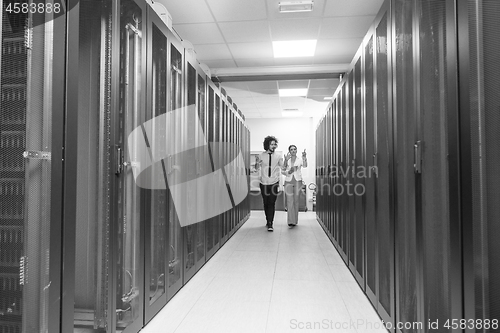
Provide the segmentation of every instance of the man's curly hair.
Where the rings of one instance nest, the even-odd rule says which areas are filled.
[[[277,143],[278,143],[278,141],[276,137],[272,136],[267,136],[264,140],[263,144],[264,150],[268,151],[271,142],[274,141]]]

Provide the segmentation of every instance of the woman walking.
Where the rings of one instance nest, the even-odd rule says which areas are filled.
[[[305,149],[302,153],[302,158],[297,158],[297,147],[294,145],[289,145],[289,153],[285,156],[284,163],[282,170],[282,174],[286,176],[284,190],[286,198],[287,208],[287,221],[289,228],[297,225],[298,221],[299,201],[299,197],[303,182],[302,177],[301,169],[307,167],[307,159]]]

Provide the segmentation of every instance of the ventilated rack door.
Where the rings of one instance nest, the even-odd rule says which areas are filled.
[[[116,304],[116,328],[117,332],[136,329],[141,327],[143,319],[144,291],[143,285],[144,269],[143,237],[144,229],[144,208],[141,204],[143,191],[134,179],[134,171],[142,165],[141,154],[144,150],[143,141],[140,136],[131,134],[144,123],[145,89],[145,42],[147,35],[145,20],[144,3],[139,4],[132,0],[121,0],[120,5],[119,29],[120,37],[118,115],[115,123],[116,139],[116,171],[117,183],[115,200],[117,209],[115,219],[117,227],[116,232],[115,262]]]
[[[500,52],[499,29],[500,2],[492,0],[483,1],[471,0],[460,4],[459,24],[461,40],[460,49],[461,121],[467,126],[462,126],[462,144],[463,168],[468,171],[463,173],[463,197],[466,203],[463,208],[464,238],[465,255],[464,260],[465,318],[473,318],[478,322],[486,323],[485,330],[489,328],[491,333],[499,330],[500,311],[500,245],[498,241],[500,234],[500,206],[498,202],[500,187],[498,173],[500,154],[499,144],[500,138],[500,116],[498,107],[500,103],[500,86],[499,57]]]
[[[350,270],[354,275],[355,269],[355,239],[356,235],[355,222],[355,203],[353,170],[354,166],[354,93],[355,91],[353,86],[354,82],[354,72],[352,69],[347,76],[347,108],[346,112],[347,130],[346,161],[346,167],[344,171],[346,175],[346,185],[344,189],[347,201],[347,214],[348,252],[348,261]]]
[[[60,205],[62,189],[61,168],[62,139],[63,123],[60,119],[63,115],[63,88],[60,83],[64,81],[63,69],[64,65],[65,34],[64,30],[65,12],[60,3],[50,2],[50,10],[45,11],[46,2],[40,1],[41,12],[30,13],[29,1],[17,1],[17,13],[12,2],[4,0],[1,4],[0,31],[1,54],[0,59],[0,279],[0,332],[45,332],[56,329],[59,318],[60,272],[60,241],[57,232],[61,227],[61,212],[54,208]]]
[[[104,1],[82,0],[79,9],[79,34],[77,38],[79,62],[76,71],[79,75],[78,90],[68,92],[78,98],[78,110],[73,114],[78,117],[77,162],[76,198],[75,243],[75,251],[72,261],[76,262],[74,276],[74,332],[94,332],[94,330],[105,330],[109,325],[110,287],[112,282],[110,278],[111,242],[112,178],[114,174],[112,159],[111,134],[112,113],[111,96],[112,64],[111,60],[112,30],[113,17],[111,4]],[[74,275],[66,274],[66,280]]]
[[[146,199],[145,210],[145,306],[145,322],[149,321],[167,302],[167,283],[169,262],[168,255],[168,231],[170,212],[173,207],[169,205],[170,197],[168,187],[167,171],[165,167],[168,154],[166,142],[169,138],[167,127],[166,115],[169,95],[168,84],[168,37],[168,30],[165,24],[153,13],[152,9],[148,9],[148,35],[150,40],[147,44],[149,57],[147,66],[148,80],[146,117],[148,120],[140,134],[147,140],[147,154],[151,154],[153,160],[149,168],[150,174],[146,180],[144,194]]]
[[[354,201],[355,213],[354,211],[355,220],[353,228],[355,229],[355,263],[356,271],[355,275],[364,290],[364,259],[365,219],[363,202],[363,198],[365,194],[365,186],[364,184],[365,178],[369,176],[364,166],[364,146],[363,141],[364,133],[364,129],[361,116],[362,112],[361,74],[362,59],[360,54],[354,68],[354,76],[353,89],[354,99],[353,122],[353,128],[354,132],[353,137],[354,140],[353,145],[354,150],[353,155],[353,164],[352,169],[354,176],[352,188],[352,192],[354,196]]]
[[[170,56],[169,81],[170,87],[170,104],[167,111],[173,114],[169,123],[168,132],[172,134],[168,136],[175,139],[167,141],[171,152],[177,153],[170,155],[167,165],[168,185],[172,199],[170,203],[175,209],[170,210],[169,227],[169,262],[168,295],[169,300],[182,286],[183,240],[179,214],[186,211],[184,206],[186,193],[183,188],[179,186],[182,182],[184,171],[181,167],[183,164],[183,151],[186,143],[182,141],[182,136],[186,128],[186,115],[183,109],[183,77],[185,69],[183,67],[183,56],[181,49],[180,43],[175,43],[175,45],[172,40],[169,48]]]
[[[376,216],[378,244],[378,264],[379,312],[386,321],[394,321],[394,230],[391,199],[392,191],[392,167],[391,163],[392,153],[392,139],[391,110],[389,84],[390,71],[388,29],[389,12],[385,12],[376,28],[375,42],[376,76],[376,122],[376,164],[378,171],[376,182]]]
[[[216,94],[213,87],[210,83],[208,86],[208,101],[207,124],[207,135],[209,146],[209,155],[211,166],[211,170],[215,171],[216,160],[215,160],[218,155],[214,143],[216,140],[216,128],[217,130],[216,122],[218,118],[216,115],[217,110],[215,105],[216,99],[215,100]],[[219,247],[219,242],[218,217],[214,216],[207,221],[206,228],[206,245],[207,259],[211,257]],[[216,204],[218,198],[209,195],[205,200],[214,207]]]
[[[201,131],[197,134],[200,139],[206,142],[207,146],[203,151],[198,152],[197,169],[197,177],[200,177],[213,171],[210,161],[209,150],[209,146],[207,134],[207,113],[206,106],[207,102],[206,85],[206,77],[202,74],[198,74],[197,85],[197,113]],[[203,222],[197,224],[196,237],[196,259],[197,271],[205,262],[205,249],[206,237],[205,232],[208,219],[200,217]],[[205,212],[209,210],[208,201],[205,197],[206,193],[209,193],[208,186],[200,182],[199,189],[197,196],[197,204],[199,205],[201,212]]]
[[[421,251],[423,294],[423,304],[424,318],[434,321],[439,320],[439,328],[443,329],[447,319],[461,317],[461,306],[456,307],[457,311],[453,310],[461,296],[452,290],[454,281],[461,285],[454,272],[454,267],[459,267],[461,260],[458,251],[451,251],[452,243],[460,241],[454,230],[458,229],[457,220],[450,217],[453,207],[460,205],[455,200],[450,187],[455,186],[456,180],[450,185],[450,179],[456,179],[456,164],[450,163],[455,157],[451,148],[457,143],[450,141],[450,131],[454,131],[456,126],[453,122],[456,106],[452,101],[456,99],[455,82],[449,80],[455,74],[454,59],[451,64],[448,52],[454,53],[453,48],[448,48],[450,27],[447,13],[454,13],[454,7],[449,1],[441,0],[436,1],[425,0],[417,2],[417,21],[419,32],[415,36],[418,41],[418,85],[419,93],[417,97],[419,116],[419,131],[418,154],[421,158],[416,162],[421,164],[420,194],[417,203],[421,208],[421,214],[417,223],[421,229],[416,231],[422,235]]]
[[[366,240],[366,292],[373,305],[377,303],[377,270],[376,266],[377,248],[377,238],[375,237],[377,229],[375,215],[375,180],[377,176],[377,171],[375,149],[375,124],[374,85],[374,69],[373,56],[374,58],[373,35],[368,41],[364,47],[365,75],[365,110],[364,114],[365,118],[366,148],[366,157],[365,168],[369,173],[369,177],[366,178],[365,185],[366,192],[365,194]]]
[[[197,163],[196,159],[197,155],[196,149],[198,136],[197,137],[199,125],[196,105],[197,91],[197,74],[195,69],[190,62],[191,58],[187,49],[185,52],[186,62],[186,100],[187,104],[183,111],[186,123],[181,138],[175,138],[185,142],[186,146],[183,153],[183,171],[185,174],[182,185],[186,187],[183,209],[187,209],[184,213],[187,225],[183,226],[184,238],[184,276],[183,281],[185,283],[192,277],[196,270],[195,246],[196,240],[196,229],[197,225],[195,223],[198,217],[197,209],[198,205],[197,198],[198,189],[197,188]]]
[[[393,39],[399,47],[393,49],[394,59],[394,107],[395,143],[395,169],[397,201],[395,220],[397,226],[396,241],[396,313],[397,321],[415,323],[421,321],[419,306],[419,299],[417,281],[417,256],[416,185],[417,174],[415,170],[415,145],[417,141],[417,117],[415,103],[414,47],[413,22],[413,2],[399,0],[394,3],[394,17],[395,35]]]

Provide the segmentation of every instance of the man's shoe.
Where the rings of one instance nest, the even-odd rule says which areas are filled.
[[[268,229],[267,230],[271,232],[273,232],[274,228],[273,230],[273,226],[268,226]]]

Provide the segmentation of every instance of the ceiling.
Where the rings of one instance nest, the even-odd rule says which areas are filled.
[[[314,0],[313,12],[281,13],[277,10],[280,0],[153,0],[165,6],[172,17],[173,27],[182,39],[192,43],[199,62],[208,65],[213,79],[218,80],[247,118],[281,118],[283,109],[302,111],[302,117],[316,117],[323,114],[328,103],[326,99],[332,96],[339,82],[338,76],[347,70],[349,65],[381,6],[384,0]],[[283,58],[273,58],[272,41],[308,40],[317,39],[315,55],[311,57]],[[278,88],[308,88],[307,97],[278,97]]]

